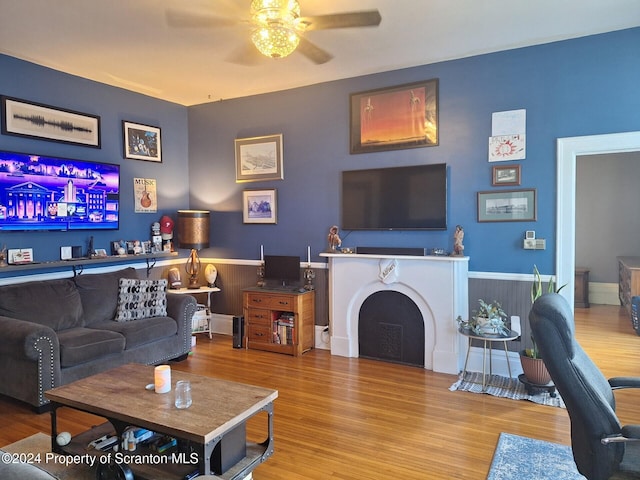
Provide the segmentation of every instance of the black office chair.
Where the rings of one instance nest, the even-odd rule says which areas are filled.
[[[640,479],[640,425],[621,426],[615,412],[615,401],[613,390],[623,388],[640,388],[640,377],[618,377],[607,380],[576,341],[574,319],[568,302],[560,294],[548,293],[537,299],[531,309],[529,316],[532,333],[552,379],[565,403],[571,422],[571,436],[573,456],[579,472],[589,480]]]

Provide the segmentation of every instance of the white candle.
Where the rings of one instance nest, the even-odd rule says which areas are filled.
[[[260,248],[260,260],[263,261],[264,261],[264,256],[263,245],[261,245]]]
[[[168,393],[171,389],[171,370],[169,365],[160,365],[155,367],[154,372],[154,384],[156,393]]]
[[[308,257],[308,264],[312,263],[310,261],[310,246],[308,246],[308,251],[307,249]]]

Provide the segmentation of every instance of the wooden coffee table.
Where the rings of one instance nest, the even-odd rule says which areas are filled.
[[[89,452],[102,457],[110,454],[110,459],[117,460],[129,455],[155,455],[140,447],[134,452],[101,452],[88,448],[88,443],[111,431],[120,437],[128,426],[140,427],[178,439],[178,448],[197,453],[197,461],[158,464],[159,458],[149,456],[150,462],[127,462],[137,478],[159,479],[180,479],[197,471],[202,475],[217,475],[225,479],[240,479],[249,475],[255,467],[273,454],[273,402],[278,396],[278,391],[172,370],[172,382],[187,380],[191,381],[193,404],[187,409],[180,410],[174,407],[174,391],[161,395],[144,387],[153,382],[154,367],[145,365],[129,364],[50,390],[44,393],[51,402],[52,451],[61,453],[84,456]],[[109,422],[74,437],[69,445],[63,447],[57,446],[57,410],[61,407],[69,407],[104,417]],[[246,443],[246,420],[261,412],[267,412],[267,438],[261,443]],[[234,458],[234,464],[225,466],[229,458]],[[239,449],[245,454],[236,462]],[[191,459],[190,453],[179,459]]]

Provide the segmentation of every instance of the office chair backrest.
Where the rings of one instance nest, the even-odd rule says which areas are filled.
[[[612,390],[607,380],[575,340],[575,327],[572,311],[567,301],[558,293],[549,293],[538,298],[532,307],[529,316],[532,332],[541,355],[556,387],[564,401],[571,421],[571,435],[573,456],[579,472],[590,480],[603,480],[609,478],[622,459],[624,448],[623,444],[601,445],[601,437],[620,433],[621,426],[615,413],[615,401]]]

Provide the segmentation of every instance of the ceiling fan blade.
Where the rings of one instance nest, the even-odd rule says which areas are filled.
[[[267,58],[259,52],[255,46],[248,40],[241,45],[233,50],[225,59],[226,62],[244,66],[255,66]]]
[[[323,64],[327,62],[333,58],[331,54],[317,46],[302,36],[296,50],[313,62],[317,64]]]
[[[367,11],[362,11],[333,14],[305,17],[300,17],[300,22],[306,26],[306,30],[317,30],[358,27],[377,26],[381,23],[381,16],[378,10],[371,10]]]
[[[166,10],[166,17],[168,25],[172,27],[193,27],[197,28],[206,27],[228,27],[237,25],[242,22],[236,19],[216,16],[203,13],[191,13],[186,11],[182,11],[171,9]]]

